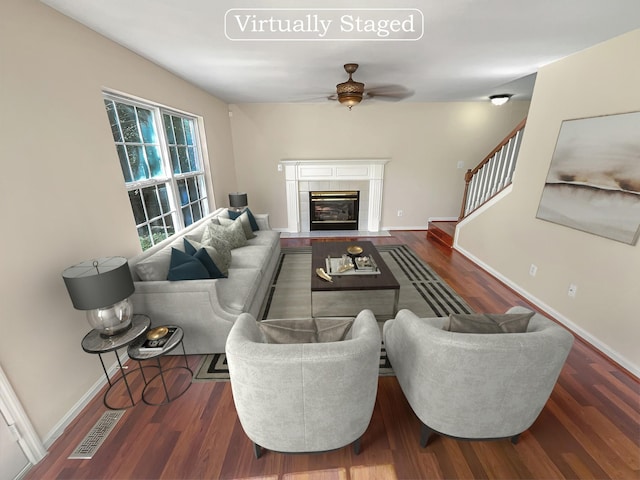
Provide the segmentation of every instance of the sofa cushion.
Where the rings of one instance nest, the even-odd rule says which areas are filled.
[[[245,236],[247,240],[254,238],[256,236],[253,232],[252,228],[249,222],[249,219],[245,211],[238,217],[234,220],[229,218],[222,218],[224,217],[219,218],[220,224],[224,226],[228,226],[234,222],[241,222]]]
[[[254,216],[248,207],[243,210],[239,211],[227,210],[227,213],[230,219],[234,220],[239,217],[246,213],[252,230],[254,232],[259,230],[258,224]]]
[[[279,244],[280,232],[271,230],[262,230],[255,232],[255,237],[247,241],[247,245],[261,245],[270,247],[273,251]]]
[[[263,277],[259,269],[255,268],[233,268],[229,268],[228,279],[217,283],[216,287],[220,304],[227,310],[233,313],[238,314],[248,311],[256,295]]]
[[[244,247],[232,250],[231,253],[232,259],[231,263],[234,268],[255,268],[259,269],[263,274],[268,266],[272,255],[272,251],[269,247],[257,245],[255,246],[249,245]]]
[[[498,314],[450,314],[448,323],[445,324],[444,329],[452,332],[465,333],[522,333],[526,332],[530,320],[533,316],[535,312],[528,312],[526,313]]]
[[[241,222],[234,222],[228,226],[218,225],[210,222],[203,234],[202,241],[203,245],[210,245],[216,248],[220,248],[224,243],[230,250],[247,245],[247,240]]]
[[[167,279],[171,281],[188,280],[206,279],[211,278],[204,264],[197,258],[179,250],[172,248],[170,264]]]

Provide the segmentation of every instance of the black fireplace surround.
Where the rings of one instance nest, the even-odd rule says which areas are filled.
[[[358,230],[359,195],[359,191],[347,190],[349,191],[309,191],[310,225],[310,230]]]

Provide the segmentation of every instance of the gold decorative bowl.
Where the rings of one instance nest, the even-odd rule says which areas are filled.
[[[362,247],[355,245],[351,246],[350,246],[347,248],[347,252],[351,255],[360,255],[363,251]]]
[[[168,328],[164,326],[160,327],[157,327],[148,331],[146,335],[147,339],[152,340],[157,340],[165,336],[168,332]]]

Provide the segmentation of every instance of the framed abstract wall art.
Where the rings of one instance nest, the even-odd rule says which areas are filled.
[[[640,234],[640,112],[628,113],[562,121],[560,130],[536,216],[540,219],[635,246]]]

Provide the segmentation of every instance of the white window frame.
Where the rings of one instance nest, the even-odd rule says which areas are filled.
[[[200,206],[200,218],[205,217],[209,212],[209,188],[204,162],[206,151],[201,124],[202,120],[199,116],[152,102],[105,90],[103,94],[103,99],[136,107],[143,108],[152,112],[154,118],[157,141],[159,146],[163,173],[163,177],[155,177],[143,180],[135,180],[128,182],[124,177],[127,193],[146,188],[166,185],[171,219],[173,223],[173,234],[169,234],[164,238],[168,238],[186,227],[180,196],[179,181],[193,178],[197,182],[200,196],[196,202],[189,202],[186,206],[190,207],[196,203]],[[193,138],[198,170],[188,172],[174,173],[164,119],[164,114],[189,119],[193,124],[192,134]],[[145,221],[136,225],[136,231],[143,226],[149,228],[153,221],[169,216],[166,212],[162,212],[160,216],[150,218],[144,201],[142,203]],[[156,243],[151,233],[148,248]],[[145,248],[142,237],[138,233],[143,249]],[[114,139],[115,148],[121,143]],[[198,220],[191,216],[192,223]],[[129,202],[135,217],[133,205]],[[119,156],[118,163],[122,167]],[[127,144],[123,138],[123,144]]]

